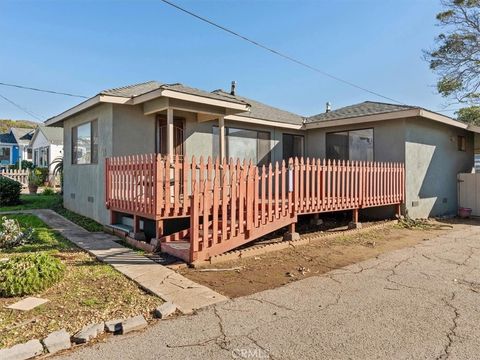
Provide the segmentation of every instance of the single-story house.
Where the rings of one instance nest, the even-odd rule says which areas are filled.
[[[403,212],[414,218],[453,214],[457,211],[457,173],[471,172],[474,165],[474,134],[478,129],[437,113],[419,107],[370,102],[366,102],[308,117],[291,113],[236,94],[233,86],[230,92],[219,90],[209,92],[178,84],[167,84],[152,81],[144,83],[106,90],[45,122],[47,126],[63,127],[64,151],[64,207],[106,224],[112,224],[111,212],[106,204],[106,181],[105,158],[144,154],[178,155],[182,158],[203,157],[245,159],[259,165],[274,163],[293,157],[332,159],[343,161],[371,162],[403,163],[405,171],[405,197],[403,201]]]
[[[29,146],[33,153],[33,163],[36,167],[49,168],[49,181],[53,180],[53,170],[56,165],[51,163],[55,160],[63,157],[63,128],[57,127],[52,127],[40,126],[36,128],[30,141]]]
[[[35,129],[27,128],[19,128],[11,127],[8,132],[0,135],[0,165],[3,166],[14,165],[23,160],[27,160],[31,161],[31,150],[29,147],[29,143]]]

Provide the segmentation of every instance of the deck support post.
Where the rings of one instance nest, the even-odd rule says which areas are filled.
[[[226,154],[225,137],[225,130],[224,117],[220,116],[218,120],[219,126],[219,155],[220,161],[225,158]]]
[[[402,204],[400,203],[396,205],[396,215],[398,219],[399,217],[399,220],[402,216]]]
[[[134,215],[133,220],[133,233],[129,235],[132,237],[136,240],[145,241],[145,236],[144,232],[140,230],[140,216],[136,215]]]
[[[352,221],[348,224],[348,228],[351,229],[357,229],[362,228],[362,224],[359,221],[359,209],[353,209],[353,214]]]
[[[156,220],[155,222],[156,236],[153,240],[152,238],[150,244],[154,247],[154,251],[160,250],[161,248],[161,242],[160,240],[163,235],[164,231],[164,221],[162,220]]]
[[[172,158],[174,155],[174,124],[173,109],[171,108],[167,108],[167,125],[166,123],[167,141],[167,155],[171,156]]]
[[[299,233],[295,231],[295,224],[297,223],[291,223],[288,230],[283,236],[283,240],[286,241],[293,241],[301,239]]]

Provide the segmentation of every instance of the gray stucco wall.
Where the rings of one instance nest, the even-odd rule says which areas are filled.
[[[409,216],[416,218],[424,218],[430,216],[436,216],[456,214],[457,208],[457,174],[461,172],[471,172],[473,165],[473,133],[425,119],[409,119],[406,124],[406,206]],[[466,152],[458,150],[457,135],[466,136]]]
[[[105,157],[112,156],[112,104],[102,103],[69,119],[64,122],[64,206],[68,209],[93,219],[104,224],[108,223],[109,219],[109,214],[104,204],[105,193],[104,192],[104,171]],[[72,127],[91,121],[97,119],[98,121],[98,134],[99,138],[98,155],[98,164],[72,164]]]

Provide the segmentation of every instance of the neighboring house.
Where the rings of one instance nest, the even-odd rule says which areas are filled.
[[[8,133],[0,134],[0,166],[16,165],[19,161],[26,160],[31,161],[31,152],[28,146],[34,130],[29,128],[15,128],[11,127]]]
[[[13,157],[14,159],[14,163],[16,163],[23,160],[32,161],[32,151],[29,145],[35,130],[30,128],[23,128],[11,127],[10,132],[14,137],[18,146],[18,151],[14,151]]]
[[[58,127],[51,127],[39,126],[35,131],[31,139],[29,147],[30,147],[33,153],[33,163],[36,167],[49,168],[50,181],[53,179],[53,170],[56,165],[51,163],[56,159],[63,157],[63,129]]]
[[[300,116],[235,94],[234,88],[230,93],[219,90],[208,92],[178,84],[163,84],[153,81],[104,91],[80,104],[46,121],[47,126],[62,126],[65,146],[64,179],[64,204],[67,208],[92,218],[104,224],[112,223],[111,215],[105,204],[105,171],[105,158],[115,156],[157,153],[183,156],[189,158],[194,156],[248,159],[259,165],[273,163],[297,156],[346,160],[405,163],[406,177],[404,211],[413,217],[423,217],[454,214],[457,208],[457,173],[471,172],[474,162],[474,134],[478,129],[447,117],[418,107],[367,102],[309,117]],[[378,215],[378,211],[369,210],[370,216]],[[391,211],[385,208],[380,214],[384,215]]]

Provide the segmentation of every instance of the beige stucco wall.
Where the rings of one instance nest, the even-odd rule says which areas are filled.
[[[109,222],[109,213],[105,207],[104,201],[105,197],[104,188],[104,171],[105,157],[112,155],[112,104],[102,103],[69,119],[64,122],[64,206],[68,209],[91,218],[101,223],[105,224]],[[99,138],[98,155],[98,164],[72,164],[72,127],[91,121],[97,119],[98,121],[98,134]]]
[[[421,118],[409,119],[406,124],[406,206],[409,216],[422,218],[433,216],[456,214],[457,208],[457,174],[463,172],[471,172],[473,165],[473,133],[460,129]],[[467,141],[467,151],[458,151],[457,135],[465,136]]]

